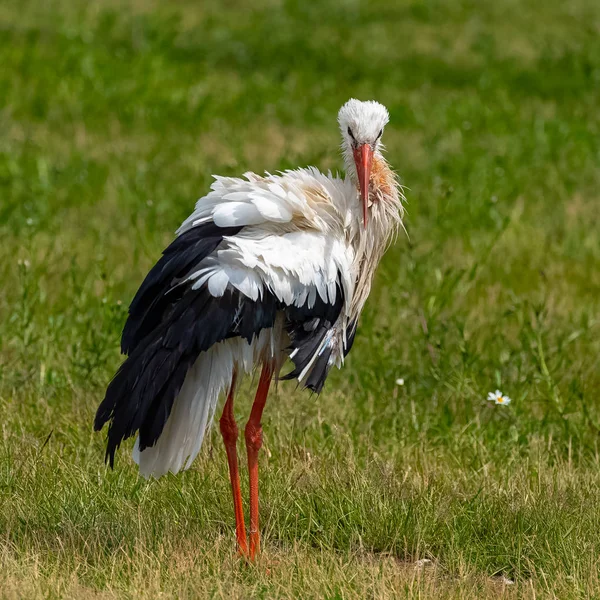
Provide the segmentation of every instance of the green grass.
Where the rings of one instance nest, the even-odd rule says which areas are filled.
[[[13,0],[0,5],[0,598],[141,598],[254,597],[273,598],[591,598],[600,596],[600,400],[600,238],[598,227],[600,176],[600,3],[583,0],[342,2],[246,2]],[[319,399],[282,382],[265,410],[266,450],[261,457],[263,556],[256,566],[245,565],[234,554],[233,518],[224,453],[215,430],[191,471],[150,483],[139,479],[125,446],[112,473],[103,465],[103,436],[92,432],[93,414],[120,360],[119,337],[130,298],[214,173],[235,174],[313,164],[325,169],[339,167],[336,109],[351,96],[385,102],[393,117],[385,136],[389,158],[408,187],[407,231],[384,258],[347,367],[333,374]],[[509,407],[493,406],[484,399],[497,386],[514,399]],[[241,422],[248,413],[250,382],[237,404]],[[424,569],[414,567],[422,557],[432,560]]]

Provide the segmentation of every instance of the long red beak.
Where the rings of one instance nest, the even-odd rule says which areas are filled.
[[[364,144],[354,150],[354,158],[359,181],[360,192],[363,209],[364,226],[366,229],[368,218],[368,210],[369,190],[372,166],[373,151],[369,144]]]

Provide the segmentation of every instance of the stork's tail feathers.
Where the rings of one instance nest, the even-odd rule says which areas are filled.
[[[155,445],[140,450],[140,437],[136,441],[133,453],[134,460],[139,466],[140,474],[145,477],[159,477],[170,471],[174,473],[189,468],[200,450],[205,434],[210,427],[221,393],[226,391],[231,384],[234,369],[238,368],[244,371],[251,370],[253,362],[252,348],[246,341],[238,338],[216,344],[206,352],[201,354],[188,373],[166,424]]]
[[[134,446],[133,457],[144,477],[159,477],[170,471],[174,473],[188,468],[199,452],[206,432],[210,427],[221,393],[227,390],[231,382],[234,369],[246,372],[253,368],[253,347],[243,339],[237,338],[215,344],[208,351],[201,353],[194,363],[180,376],[181,364],[187,365],[185,359],[174,370],[171,379],[181,379],[180,388],[176,385],[167,398],[162,394],[127,393],[129,374],[139,369],[135,355],[127,359],[109,387],[105,401],[101,406],[96,417],[95,429],[99,430],[110,419],[106,457],[112,467],[114,460],[114,455],[121,442],[139,428],[139,435]],[[141,374],[156,379],[160,372],[155,372],[156,366],[151,362]],[[145,406],[143,401],[145,396],[155,399],[151,410]],[[168,356],[164,363],[174,359]],[[119,395],[119,391],[125,391],[125,395]]]

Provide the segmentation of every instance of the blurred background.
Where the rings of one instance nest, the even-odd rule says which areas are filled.
[[[4,0],[0,5],[0,568],[1,594],[82,597],[98,593],[181,596],[261,594],[265,597],[393,597],[392,590],[463,598],[497,594],[497,578],[505,575],[532,592],[587,598],[597,590],[600,520],[597,504],[600,373],[600,201],[600,4],[591,1],[471,0],[197,2],[145,0]],[[235,568],[227,476],[216,437],[190,472],[150,485],[138,479],[125,449],[114,473],[103,470],[103,437],[90,431],[94,412],[119,361],[119,338],[129,302],[143,277],[210,183],[212,174],[234,175],[314,165],[324,170],[341,168],[336,112],[349,97],[379,100],[392,114],[384,136],[388,158],[407,188],[406,230],[383,260],[347,367],[333,374],[319,399],[282,383],[266,411],[263,503],[267,560],[279,561],[270,578],[263,571],[242,575]],[[436,568],[415,584],[411,564],[427,556]],[[497,387],[512,398],[510,406],[496,406],[485,399]]]

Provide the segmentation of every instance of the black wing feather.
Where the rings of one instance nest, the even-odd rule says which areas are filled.
[[[123,331],[121,343],[122,354],[129,354],[135,346],[159,325],[167,308],[177,303],[185,292],[185,287],[176,285],[180,279],[186,276],[192,268],[214,251],[222,241],[223,237],[236,235],[243,227],[233,227],[221,228],[210,222],[193,228],[179,235],[164,251],[163,255],[147,275],[131,303],[129,309],[129,316]]]
[[[290,350],[293,355],[291,359],[295,369],[280,379],[287,380],[297,378],[310,363],[325,338],[332,329],[340,314],[344,303],[344,294],[338,278],[335,301],[333,304],[323,301],[319,296],[313,307],[309,308],[308,304],[298,307],[286,307],[286,327],[291,341]],[[332,364],[331,359],[333,348],[332,344],[326,344],[322,349],[310,368],[304,387],[317,393],[321,392]]]

